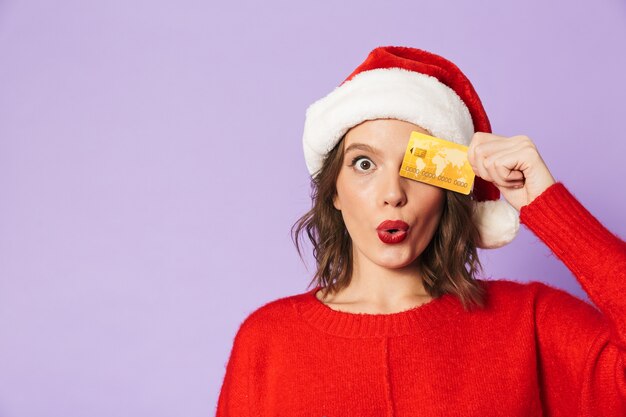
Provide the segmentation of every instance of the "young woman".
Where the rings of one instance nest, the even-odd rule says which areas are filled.
[[[600,224],[548,170],[531,139],[525,136],[504,137],[491,134],[488,118],[470,82],[454,64],[439,56],[416,48],[378,47],[338,88],[308,108],[303,141],[306,162],[313,179],[313,207],[294,226],[296,241],[304,235],[311,239],[317,264],[313,290],[269,302],[249,315],[237,331],[218,401],[217,416],[531,416],[552,415],[626,416],[626,244]],[[495,248],[509,243],[517,233],[520,221],[536,234],[573,272],[597,308],[561,290],[539,282],[521,283],[510,280],[484,280],[476,276],[480,269],[476,247]],[[472,193],[466,195],[402,177],[399,173],[409,138],[413,130],[469,146],[467,155],[476,177]]]

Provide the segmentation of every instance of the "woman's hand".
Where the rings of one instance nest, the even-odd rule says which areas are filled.
[[[529,137],[522,135],[506,137],[483,132],[475,132],[468,148],[468,159],[476,175],[487,181],[494,183],[504,198],[518,211],[524,206],[530,203],[546,189],[556,182],[540,155],[535,145]]]

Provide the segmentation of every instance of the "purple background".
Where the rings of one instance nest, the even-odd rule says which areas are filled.
[[[481,97],[497,135],[527,134],[534,140],[549,168],[608,229],[625,238],[624,98],[626,94],[626,4],[621,0],[575,2],[427,1],[387,2],[232,2],[137,0],[26,2],[7,0],[0,2],[0,417],[213,416],[235,331],[250,312],[273,299],[305,291],[314,266],[304,267],[290,241],[289,228],[309,207],[309,181],[302,154],[301,137],[306,107],[338,85],[376,46],[394,44],[425,48],[452,60],[467,74]],[[524,225],[517,239],[503,249],[480,252],[487,276],[521,281],[542,280],[588,300],[573,276]]]

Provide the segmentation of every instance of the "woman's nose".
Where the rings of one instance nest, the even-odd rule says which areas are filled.
[[[382,198],[384,205],[390,205],[394,207],[397,207],[405,205],[407,200],[407,195],[404,186],[404,180],[397,172],[387,175],[383,184],[382,185]]]

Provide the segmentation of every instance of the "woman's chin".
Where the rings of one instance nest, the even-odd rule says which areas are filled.
[[[405,268],[416,262],[420,254],[415,251],[415,242],[406,241],[399,244],[388,244],[378,241],[377,243],[369,242],[366,246],[354,245],[355,250],[371,262],[381,267],[389,269],[398,269]]]
[[[398,253],[398,251],[390,251],[387,253],[383,253],[378,255],[376,262],[379,266],[384,267],[390,269],[399,269],[404,268],[414,263],[417,257],[413,254],[405,253]]]

